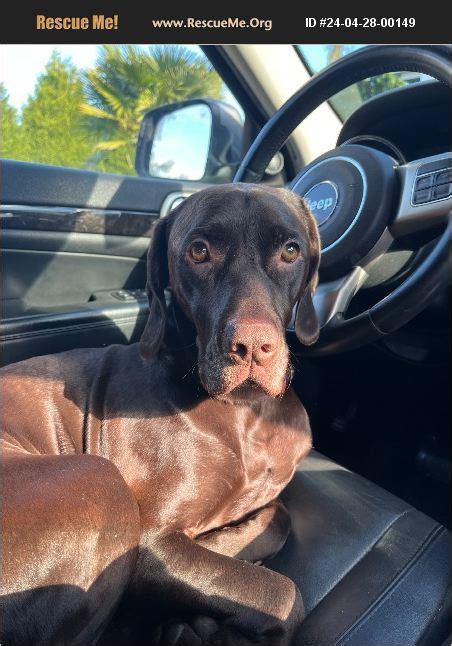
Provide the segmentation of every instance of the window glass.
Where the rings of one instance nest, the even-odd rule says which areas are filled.
[[[420,82],[431,79],[426,74],[402,71],[387,73],[369,78],[352,85],[330,99],[331,104],[341,119],[345,120],[363,103],[371,98],[389,90],[404,86],[408,84]],[[297,49],[310,73],[315,74],[331,63],[365,46],[360,45],[328,44],[330,45],[296,45]]]
[[[243,117],[243,111],[199,47],[170,45],[151,46],[143,45],[2,45],[1,49],[0,92],[1,125],[0,156],[19,160],[131,175],[136,174],[134,165],[136,144],[141,121],[145,111],[168,103],[200,97],[221,99],[233,105]]]

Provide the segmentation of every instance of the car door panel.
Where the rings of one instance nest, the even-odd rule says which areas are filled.
[[[2,296],[8,311],[16,312],[11,301],[17,301],[17,313],[23,314],[31,307],[45,307],[49,312],[55,305],[82,304],[89,301],[94,292],[111,289],[138,289],[144,286],[146,278],[145,256],[149,242],[149,237],[132,238],[119,236],[107,236],[99,234],[91,234],[5,230],[3,234],[3,258],[4,268]]]
[[[146,279],[146,254],[154,221],[171,210],[172,202],[204,186],[198,183],[119,176],[80,170],[3,160],[1,164],[2,184],[2,204],[0,211],[3,233],[2,237],[3,257],[0,336],[3,365],[30,357],[74,348],[133,342],[139,338],[147,317],[147,303],[144,291]]]
[[[2,204],[13,204],[67,207],[80,207],[100,209],[132,211],[158,215],[165,199],[171,192],[192,191],[204,186],[199,182],[195,182],[119,175],[10,160],[2,160],[1,166],[2,182]]]

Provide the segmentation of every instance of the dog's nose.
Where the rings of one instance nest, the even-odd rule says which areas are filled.
[[[278,330],[273,324],[261,321],[249,319],[244,320],[231,322],[227,327],[228,347],[228,355],[237,363],[249,363],[252,361],[261,366],[265,366],[275,358],[279,345],[279,337]]]

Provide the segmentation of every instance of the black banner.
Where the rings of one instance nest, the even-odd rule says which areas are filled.
[[[256,2],[254,10],[249,3],[213,3],[210,8],[204,1],[202,10],[191,2],[177,6],[173,3],[95,2],[41,2],[32,7],[19,3],[8,3],[8,12],[3,11],[0,40],[4,43],[151,43],[210,44],[258,43],[266,44],[289,43],[408,43],[447,44],[451,39],[451,23],[445,14],[445,4],[433,6],[429,3],[366,3],[361,3],[358,11],[344,8],[344,3],[310,2],[296,3],[292,0],[272,6]]]

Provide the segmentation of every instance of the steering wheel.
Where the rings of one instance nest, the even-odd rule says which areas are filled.
[[[322,244],[321,281],[314,296],[314,303],[321,327],[321,334],[316,344],[308,349],[309,354],[317,355],[337,353],[357,348],[377,340],[401,327],[422,311],[447,285],[450,253],[452,194],[452,152],[424,158],[400,165],[389,155],[362,145],[344,144],[322,155],[303,169],[287,188],[306,198],[317,221]],[[366,47],[332,64],[316,75],[286,102],[267,122],[249,149],[235,175],[233,182],[260,182],[268,164],[296,127],[314,110],[331,96],[357,82],[382,73],[398,71],[412,71],[425,73],[452,88],[451,48],[447,46],[431,46],[392,45]],[[372,261],[384,254],[398,237],[434,226],[444,226],[444,230],[419,266],[392,292],[368,310],[355,316],[347,317],[348,306],[368,276],[366,269]]]

